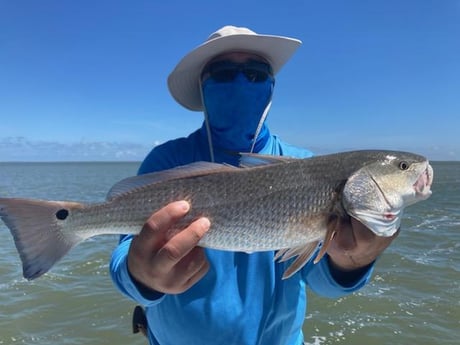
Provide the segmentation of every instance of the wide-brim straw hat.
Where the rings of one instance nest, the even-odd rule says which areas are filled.
[[[221,54],[227,52],[246,52],[255,54],[265,59],[270,63],[275,75],[289,59],[300,45],[301,41],[297,39],[282,36],[266,35],[258,34],[248,28],[231,26],[225,26],[210,35],[206,41],[186,55],[176,66],[172,72],[168,77],[168,87],[171,94],[176,101],[184,107],[193,111],[202,111],[203,107],[200,88],[200,77],[202,70],[208,61]]]

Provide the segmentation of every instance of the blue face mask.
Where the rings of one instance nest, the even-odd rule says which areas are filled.
[[[211,78],[206,79],[202,85],[203,100],[209,123],[213,145],[219,148],[228,150],[246,152],[251,149],[256,131],[263,114],[271,99],[274,86],[274,78],[268,78],[262,82],[250,82],[240,71],[232,81],[228,82],[217,82]],[[268,136],[268,131],[264,125],[259,133],[258,140],[262,139],[264,135]]]

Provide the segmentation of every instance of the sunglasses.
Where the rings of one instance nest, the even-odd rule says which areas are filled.
[[[249,60],[243,63],[238,63],[227,60],[220,60],[209,64],[204,68],[200,78],[211,78],[215,81],[221,83],[233,81],[239,72],[244,74],[248,81],[255,83],[266,81],[269,77],[273,79],[273,72],[271,66],[264,62],[253,60]]]

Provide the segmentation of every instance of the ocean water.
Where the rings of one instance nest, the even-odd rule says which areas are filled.
[[[309,345],[344,344],[364,345],[409,344],[460,344],[460,162],[434,162],[435,178],[432,197],[426,201],[412,206],[406,210],[400,236],[378,261],[372,282],[355,294],[336,300],[321,298],[309,292],[309,303],[304,325],[305,339]],[[147,344],[141,335],[131,335],[131,320],[134,303],[123,297],[115,290],[108,275],[108,263],[111,252],[117,241],[117,236],[100,236],[89,240],[76,247],[45,276],[30,282],[22,278],[22,267],[8,229],[1,222],[0,261],[0,344],[113,344]],[[89,202],[102,201],[110,187],[117,181],[136,172],[138,163],[0,163],[0,196],[5,197],[25,197],[75,200]]]

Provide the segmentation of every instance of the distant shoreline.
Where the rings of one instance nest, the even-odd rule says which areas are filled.
[[[135,163],[139,164],[143,161],[118,161],[114,160],[102,161],[98,161],[94,160],[96,161],[0,161],[0,164],[102,164],[100,163],[107,164],[118,164]]]
[[[44,164],[42,163],[51,164],[99,164],[103,163],[112,164],[116,164],[121,163],[119,164],[134,163],[140,164],[143,162],[140,160],[127,161],[121,160],[120,161],[114,160],[106,160],[108,161],[100,160],[89,160],[87,161],[0,161],[0,164]],[[460,162],[460,160],[430,160],[430,163],[456,163]]]

